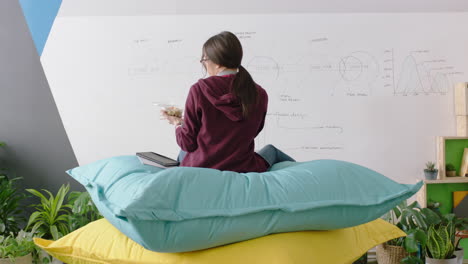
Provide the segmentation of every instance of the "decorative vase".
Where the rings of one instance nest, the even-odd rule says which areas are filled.
[[[28,255],[20,257],[15,258],[15,262],[11,262],[10,259],[6,258],[4,259],[0,259],[0,264],[31,264],[33,263],[32,256],[33,255],[29,254]]]
[[[457,248],[454,252],[454,254],[457,258],[457,264],[463,264],[464,256],[464,249],[462,248]]]
[[[431,171],[424,170],[424,172],[426,180],[435,180],[437,179],[438,171],[439,170]]]
[[[426,258],[426,264],[458,264],[458,261],[456,256],[451,257],[453,258],[447,259],[434,259],[427,257]]]

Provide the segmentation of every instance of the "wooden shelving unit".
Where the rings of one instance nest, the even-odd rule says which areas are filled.
[[[446,140],[467,140],[468,138],[468,137],[448,137],[438,136],[437,139],[437,163],[439,171],[438,178],[442,180],[451,178],[446,177],[445,169],[446,161],[445,150]]]
[[[468,183],[468,177],[446,177],[445,179],[437,180],[424,180],[424,183],[429,184],[435,184],[452,183]]]
[[[460,183],[468,183],[468,177],[447,177],[443,179],[433,180],[424,180],[424,184],[416,195],[416,198],[421,207],[427,207],[427,184],[439,184]]]

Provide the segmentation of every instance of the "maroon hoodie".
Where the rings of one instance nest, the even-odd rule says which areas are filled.
[[[184,116],[184,124],[176,128],[176,137],[178,145],[187,153],[180,166],[210,168],[240,172],[263,172],[267,170],[269,164],[254,151],[254,139],[263,128],[267,110],[268,98],[266,91],[258,85],[256,85],[258,92],[258,105],[254,107],[249,118],[245,119],[242,114],[242,108],[236,96],[230,93],[231,85],[236,75],[232,74],[221,76],[212,76],[205,79],[201,79],[191,87],[186,102]]]

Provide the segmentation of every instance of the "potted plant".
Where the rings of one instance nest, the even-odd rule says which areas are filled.
[[[468,238],[468,233],[463,233],[463,231],[458,231],[456,234],[455,243],[455,247],[454,254],[457,258],[458,264],[463,264],[464,258],[464,249],[459,246],[459,243],[462,238]]]
[[[103,218],[103,217],[99,212],[92,200],[88,192],[71,192],[68,197],[68,203],[71,207],[72,213],[69,217],[69,231],[71,232],[86,225],[91,222]]]
[[[19,264],[33,264],[33,254],[36,254],[37,249],[32,239],[32,233],[28,233],[21,230],[19,231],[17,236],[13,236],[13,234],[6,236],[0,236],[0,264],[8,264],[12,263]]]
[[[450,163],[449,162],[446,166],[446,176],[449,177],[455,177],[456,175],[456,170],[454,165]]]
[[[428,222],[437,222],[439,218],[433,211],[427,208],[421,208],[417,202],[407,205],[407,201],[404,201],[383,216],[383,219],[395,225],[408,234],[407,236],[394,239],[378,246],[377,247],[377,257],[378,263],[395,264],[405,263],[406,264],[422,264],[424,253],[420,251],[425,249],[425,244],[427,239],[425,231],[428,227]]]
[[[21,201],[25,198],[24,194],[19,192],[18,188],[15,185],[17,180],[21,178],[8,179],[4,176],[0,176],[0,235],[6,236],[10,234],[16,235],[19,230],[19,223],[25,219],[19,215],[23,212],[20,206]]]
[[[431,199],[429,199],[427,203],[427,208],[428,208],[436,212],[437,212],[441,213],[440,212],[441,203],[437,201],[435,201]]]
[[[455,218],[454,221],[456,234],[455,235],[455,247],[454,254],[457,256],[458,264],[462,264],[463,263],[464,255],[464,249],[460,247],[459,246],[460,240],[463,238],[468,238],[468,218]]]
[[[452,221],[447,222],[449,223],[442,223],[435,225],[431,225],[428,231],[427,236],[428,238],[426,246],[426,264],[458,264],[457,258],[454,254],[455,244],[454,246],[455,236],[455,227]]]
[[[436,164],[430,161],[426,163],[426,168],[424,170],[426,180],[433,180],[437,179],[438,171],[439,170],[435,168]]]
[[[36,210],[30,216],[26,229],[34,233],[36,237],[56,240],[69,233],[69,218],[71,214],[71,205],[65,203],[65,199],[69,191],[69,184],[65,185],[62,185],[55,196],[49,190],[43,190],[48,197],[34,189],[25,189],[27,191],[40,199],[40,203],[32,205]],[[62,263],[48,255],[45,251],[40,251],[39,256],[42,263]]]
[[[48,196],[48,198],[38,191],[33,189],[25,190],[40,198],[40,204],[31,205],[37,210],[30,215],[26,229],[31,230],[37,234],[41,238],[57,240],[64,235],[69,233],[68,219],[71,214],[71,205],[64,203],[65,198],[69,190],[69,184],[66,185],[62,185],[55,196],[49,190],[43,190]]]

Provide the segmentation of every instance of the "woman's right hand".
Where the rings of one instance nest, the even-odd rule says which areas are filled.
[[[179,113],[180,109],[173,107],[168,111],[169,110],[162,110],[160,111],[162,118],[163,119],[168,120],[169,124],[176,125],[182,125],[183,121],[183,119],[182,117],[177,115],[173,115],[173,113]],[[178,109],[179,111],[177,111]],[[168,114],[169,113],[171,114]]]

